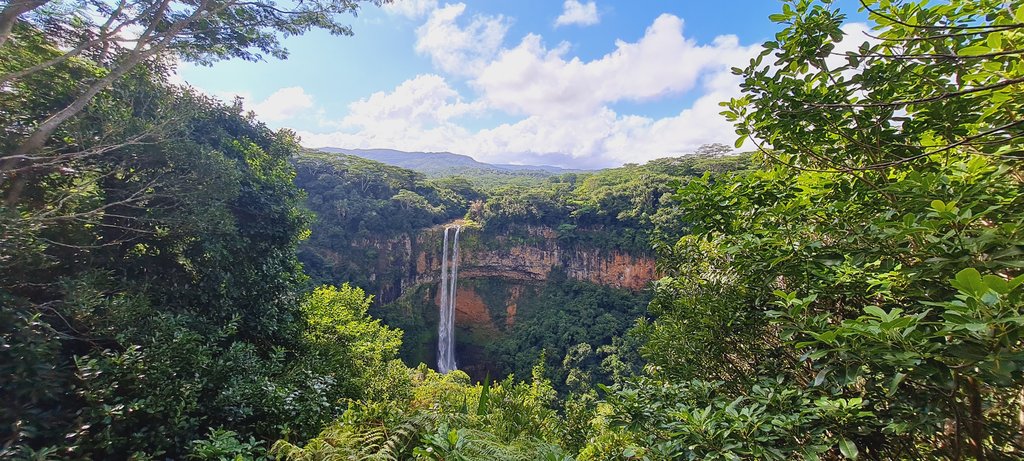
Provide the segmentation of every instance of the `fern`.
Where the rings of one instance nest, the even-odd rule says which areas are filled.
[[[483,384],[471,385],[459,381],[459,374],[439,375],[429,370],[423,370],[423,375],[413,379],[418,385],[410,402],[352,402],[339,421],[302,446],[282,441],[271,447],[271,455],[289,461],[322,461],[345,460],[391,461],[406,460],[465,461],[491,460],[496,461],[572,461],[555,443],[561,431],[556,415],[549,405],[549,386],[539,378],[535,384],[517,383],[511,378],[498,382],[486,378]]]
[[[357,416],[348,415],[348,421],[344,420],[322,431],[318,437],[311,440],[301,447],[286,441],[279,441],[271,447],[270,453],[280,459],[291,461],[331,461],[335,460],[368,461],[395,461],[408,459],[423,433],[433,430],[435,416],[428,413],[421,412],[369,422],[359,420],[366,408],[352,411],[361,414]]]
[[[447,424],[441,424],[434,433],[425,435],[422,440],[422,445],[414,451],[419,458],[449,461],[470,461],[481,460],[504,461],[571,461],[572,458],[563,453],[559,447],[533,437],[519,437],[509,441],[490,431],[470,428],[450,429]]]

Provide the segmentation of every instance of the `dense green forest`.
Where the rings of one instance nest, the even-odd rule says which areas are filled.
[[[495,301],[486,304],[498,327],[494,329],[460,331],[456,336],[461,346],[460,368],[483,382],[488,376],[503,377],[510,376],[523,380],[531,378],[535,365],[544,364],[551,387],[565,397],[585,375],[587,384],[612,384],[615,376],[627,374],[626,370],[639,370],[644,363],[639,355],[639,340],[630,333],[637,320],[646,315],[646,307],[651,297],[649,293],[637,293],[567,278],[564,274],[557,273],[544,283],[531,284],[522,290],[514,325],[505,325],[506,312],[493,306],[503,307],[511,289],[508,283],[499,279],[463,280],[459,283]],[[398,356],[407,364],[436,363],[438,309],[429,286],[419,285],[391,304],[371,308],[370,313],[388,326],[402,330],[404,335]]]
[[[485,235],[516,231],[509,228],[524,224],[551,226],[559,232],[559,239],[569,243],[598,248],[615,248],[651,253],[655,234],[664,234],[670,240],[687,232],[686,227],[668,204],[668,197],[681,182],[709,173],[719,174],[750,168],[749,156],[694,156],[659,159],[643,165],[632,165],[590,173],[574,173],[541,177],[530,171],[522,175],[511,174],[500,180],[490,175],[466,175],[430,178],[423,174],[350,155],[307,151],[297,154],[293,160],[297,174],[295,183],[308,193],[307,206],[315,215],[310,238],[300,248],[300,257],[308,274],[319,283],[351,282],[375,293],[378,287],[376,281],[370,280],[366,261],[378,259],[378,249],[352,244],[359,241],[392,238],[463,218],[473,221]]]
[[[419,286],[398,290],[414,263],[402,254],[404,245],[429,245],[433,253],[440,253],[440,234],[425,243],[418,236],[429,229],[459,219],[473,229],[461,242],[463,252],[473,253],[497,247],[536,245],[536,238],[524,226],[545,226],[555,230],[560,246],[593,250],[614,249],[649,255],[654,240],[676,239],[687,232],[668,198],[679,184],[709,173],[709,177],[750,168],[749,155],[725,156],[699,155],[664,159],[595,172],[539,176],[534,172],[504,175],[501,179],[491,173],[429,178],[425,174],[345,154],[305,151],[292,159],[297,172],[295,182],[308,193],[306,204],[315,215],[310,238],[299,246],[299,260],[316,284],[352,283],[378,295],[371,314],[405,333],[400,356],[408,366],[436,363],[438,317],[434,287]],[[601,368],[602,360],[620,361],[619,367],[638,371],[642,365],[635,342],[625,338],[637,319],[644,316],[650,293],[633,293],[568,278],[560,272],[549,280],[524,287],[515,326],[506,325],[505,303],[513,286],[498,278],[459,281],[481,295],[499,331],[469,331],[457,336],[472,365],[471,376],[483,381],[487,375],[528,378],[542,354],[554,388],[564,394],[571,388],[565,381],[573,370],[591,376],[594,383],[611,384],[611,373]],[[567,357],[571,351],[588,351],[584,357]]]
[[[358,2],[176,2],[92,3],[98,14],[70,14],[38,0],[5,2],[0,17],[0,385],[0,459],[413,459],[450,460],[889,459],[1020,459],[1024,450],[1024,299],[1024,207],[1021,164],[1024,144],[1024,0],[862,1],[873,28],[870,37],[843,35],[844,13],[826,1],[792,0],[773,16],[779,32],[739,74],[744,96],[723,103],[723,115],[737,126],[738,144],[757,149],[752,158],[718,159],[670,159],[594,173],[531,178],[529,184],[474,183],[471,178],[431,178],[351,157],[303,151],[290,130],[271,131],[238,104],[227,105],[167,81],[172,59],[206,63],[228,58],[286,57],[278,37],[319,28],[343,36],[351,30],[330,18],[358,11]],[[580,245],[614,246],[656,253],[661,274],[645,313],[612,294],[580,289],[567,280],[545,288],[536,302],[564,305],[568,317],[597,305],[619,314],[584,326],[601,346],[544,338],[567,321],[529,316],[517,342],[503,350],[517,373],[473,383],[461,370],[443,374],[399,361],[404,332],[373,318],[369,282],[348,263],[364,256],[339,252],[341,264],[316,258],[335,239],[405,232],[466,218],[486,234],[526,221],[546,224]],[[536,358],[514,344],[542,343],[552,355]],[[835,60],[836,44],[846,39],[861,44]],[[124,27],[141,31],[134,40],[115,40]]]

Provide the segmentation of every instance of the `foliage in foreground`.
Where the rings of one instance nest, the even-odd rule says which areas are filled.
[[[353,401],[343,416],[315,438],[298,445],[285,441],[276,442],[270,452],[284,459],[296,461],[329,459],[398,460],[410,459],[427,460],[515,460],[538,459],[557,461],[571,459],[556,445],[561,427],[557,415],[551,408],[555,394],[548,381],[543,378],[543,367],[535,368],[532,382],[515,382],[510,378],[501,382],[470,385],[468,376],[458,370],[442,375],[422,365],[409,373],[413,391],[409,399],[380,401]]]
[[[1020,437],[1024,356],[1021,282],[1024,204],[1020,172],[1022,99],[1024,2],[951,2],[941,5],[865,1],[877,28],[864,44],[839,30],[845,17],[828,2],[793,1],[774,19],[787,25],[742,74],[746,95],[725,105],[741,136],[754,138],[766,166],[728,181],[691,181],[675,197],[694,234],[662,245],[660,263],[667,277],[659,282],[651,312],[657,319],[641,328],[648,341],[643,352],[653,368],[648,378],[614,390],[607,400],[610,431],[588,448],[623,446],[651,457],[805,459],[840,456],[879,459],[1017,459],[1024,450]]]
[[[671,206],[693,235],[664,234],[658,250],[664,274],[651,307],[654,320],[638,326],[649,365],[645,373],[596,390],[585,387],[559,402],[540,365],[529,382],[471,385],[461,372],[441,376],[423,367],[411,371],[393,360],[399,334],[366,317],[366,294],[352,287],[320,289],[304,298],[294,252],[306,224],[287,159],[296,149],[289,132],[272,133],[239,111],[162,84],[158,65],[138,70],[120,92],[105,93],[49,147],[67,153],[111,133],[115,136],[145,135],[146,143],[122,145],[102,156],[75,156],[72,164],[32,170],[33,182],[0,184],[22,199],[3,208],[0,376],[4,457],[125,457],[261,458],[267,456],[266,440],[278,439],[268,455],[296,459],[565,459],[567,450],[582,460],[643,459],[1019,459],[1024,376],[1021,170],[1024,1],[955,1],[940,5],[865,1],[879,36],[834,60],[844,18],[829,2],[787,1],[777,19],[786,26],[743,74],[745,96],[727,104],[727,116],[758,142],[763,168],[734,178],[707,178],[678,187]],[[11,114],[39,118],[55,103],[24,83],[0,93]],[[54,67],[50,91],[66,91],[76,72],[94,71],[85,61]],[[151,137],[154,126],[171,129]]]
[[[0,206],[0,458],[36,456],[75,458],[182,457],[214,427],[263,441],[291,433],[311,435],[340,414],[339,401],[378,394],[397,348],[398,334],[367,319],[364,293],[350,288],[317,290],[306,300],[304,276],[294,250],[307,231],[308,217],[288,159],[299,149],[290,131],[273,132],[240,110],[166,83],[165,70],[158,62],[136,68],[114,88],[98,94],[81,115],[66,122],[47,146],[47,156],[0,184],[0,194],[16,198]],[[74,95],[78,75],[102,72],[92,61],[81,59],[64,62],[5,86],[0,95],[2,126],[15,129],[20,121],[43,117]],[[11,65],[43,59],[57,52],[39,31],[19,25],[14,41],[0,48],[0,72],[12,72]],[[18,140],[10,131],[0,144],[6,153]]]

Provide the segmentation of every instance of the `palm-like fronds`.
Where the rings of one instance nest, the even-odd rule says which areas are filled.
[[[422,434],[433,427],[433,415],[418,412],[394,423],[377,422],[373,424],[357,425],[343,422],[327,428],[318,436],[301,447],[286,441],[279,441],[272,446],[271,454],[281,459],[292,461],[396,461],[408,459]]]

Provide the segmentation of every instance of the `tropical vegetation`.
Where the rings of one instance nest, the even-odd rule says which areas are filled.
[[[356,11],[357,2],[83,2],[74,9],[41,0],[11,0],[0,13],[0,368],[0,459],[343,459],[526,460],[811,459],[1020,459],[1024,453],[1024,301],[1024,207],[1021,160],[1024,149],[1024,0],[861,1],[873,29],[864,36],[844,34],[845,12],[826,0],[788,0],[772,18],[781,30],[745,68],[733,69],[743,80],[741,96],[722,103],[747,156],[668,159],[593,173],[575,173],[487,184],[468,178],[433,178],[349,156],[303,151],[290,130],[271,131],[248,112],[167,82],[173,58],[196,62],[287,55],[278,37],[318,28],[346,35],[336,16]],[[507,356],[510,375],[475,381],[459,370],[444,374],[400,360],[404,333],[374,306],[372,279],[359,271],[361,255],[345,242],[408,233],[457,219],[475,222],[481,234],[511,232],[522,223],[552,226],[568,244],[622,248],[656,255],[660,272],[645,313],[631,296],[565,280],[538,289],[537,308],[495,353]],[[586,317],[578,329],[565,328],[570,316]]]

